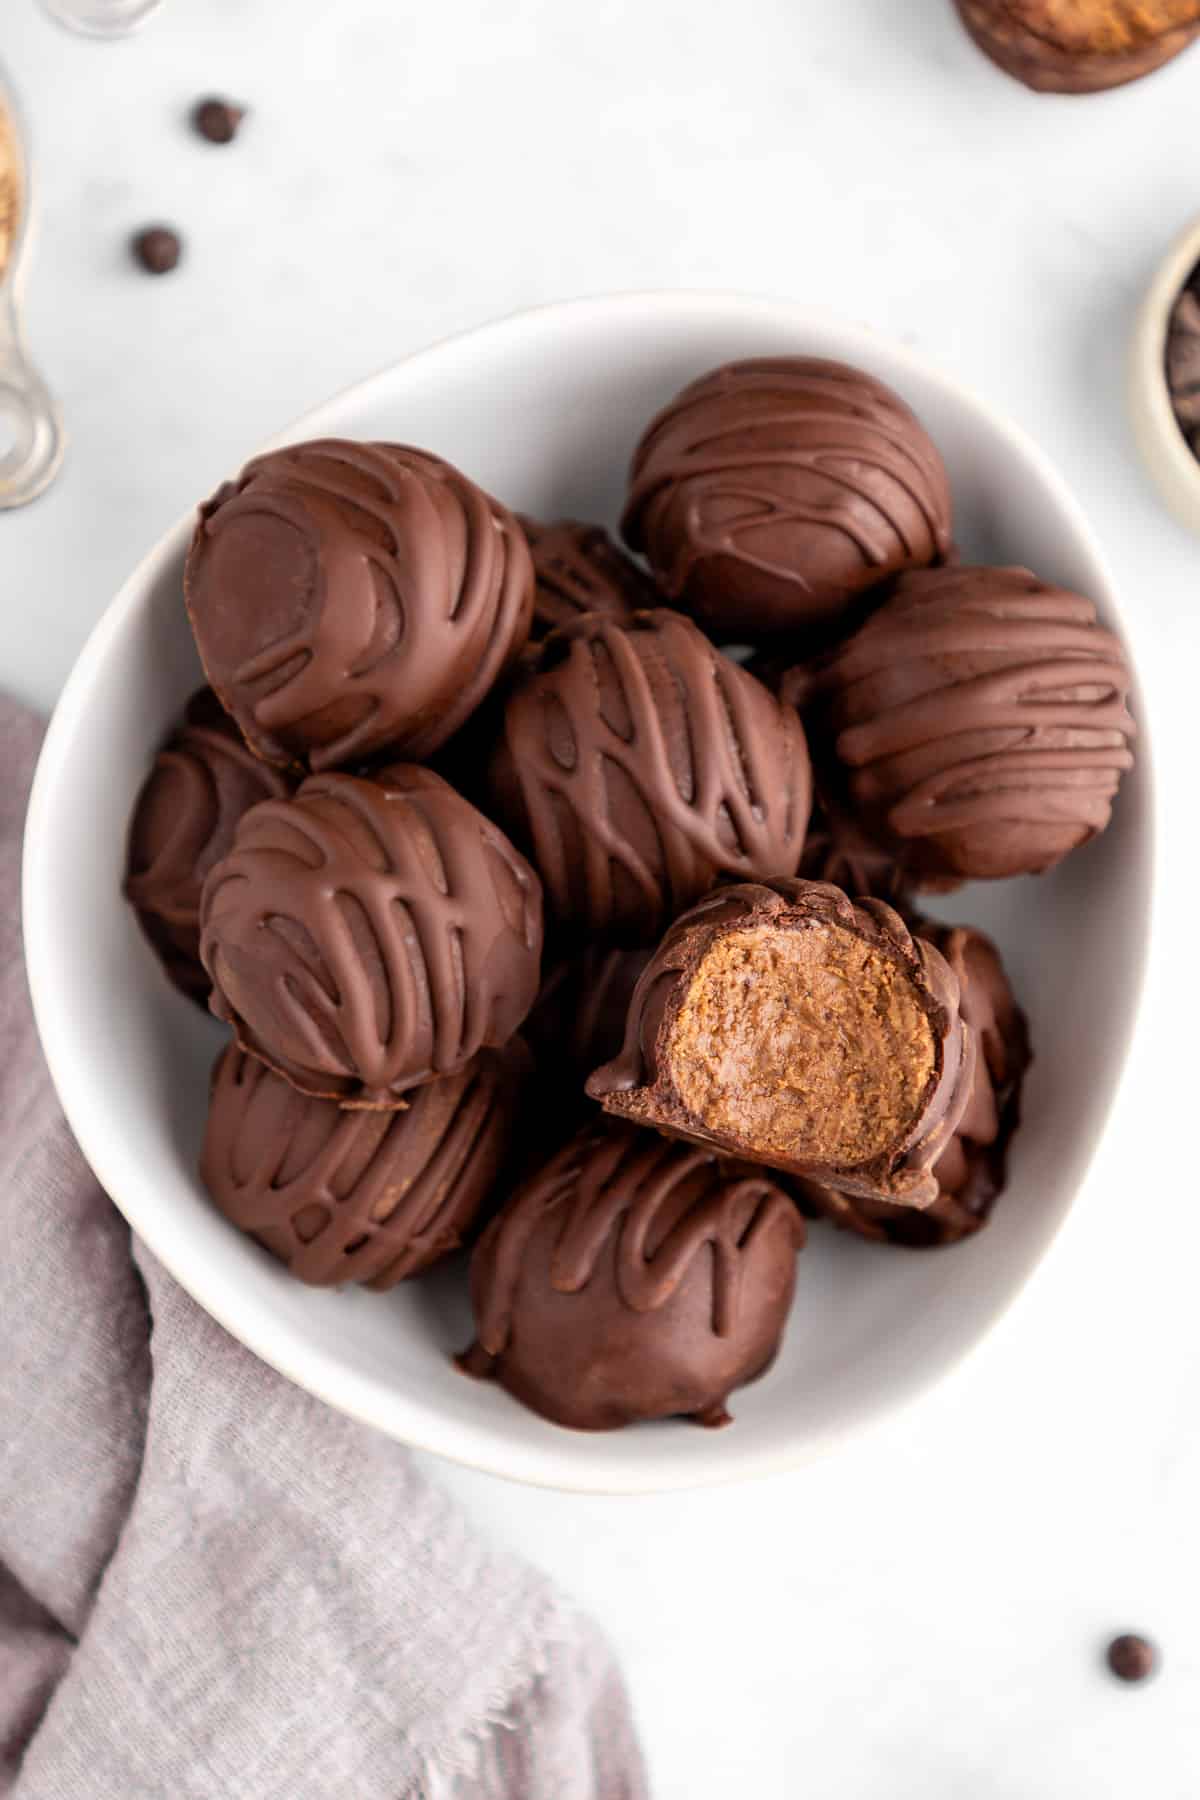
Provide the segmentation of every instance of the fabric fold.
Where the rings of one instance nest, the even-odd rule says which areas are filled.
[[[17,938],[19,827],[38,731],[25,712],[0,705],[0,762],[19,779],[0,810],[0,1114],[7,1122],[0,1148],[0,1791],[20,1800],[68,1800],[75,1796],[216,1800],[398,1800],[638,1800],[645,1790],[628,1698],[596,1629],[521,1560],[489,1546],[401,1447],[335,1413],[254,1358],[195,1305],[130,1233],[85,1166],[58,1110],[34,1036]]]

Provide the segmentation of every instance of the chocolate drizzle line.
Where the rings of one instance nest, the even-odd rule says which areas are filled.
[[[305,1096],[255,1058],[230,1045],[216,1063],[201,1176],[223,1214],[286,1263],[295,1277],[314,1286],[357,1282],[380,1291],[423,1270],[461,1243],[497,1177],[507,1146],[528,1061],[518,1038],[502,1051],[483,1051],[456,1075],[424,1085],[400,1111],[368,1112]]]
[[[1007,826],[1031,842],[1023,868],[1037,870],[1105,828],[1121,773],[1133,765],[1129,742],[1137,729],[1126,705],[1131,677],[1120,643],[1096,623],[1095,607],[1083,597],[1044,584],[1027,570],[953,568],[902,577],[892,598],[831,658],[819,684],[857,805],[895,840],[910,843]],[[1000,872],[955,864],[945,872],[964,874]]]
[[[516,1031],[536,996],[541,943],[540,887],[533,873],[500,832],[432,771],[397,764],[371,780],[336,774],[310,777],[291,802],[268,802],[244,818],[232,852],[210,875],[203,896],[202,956],[214,982],[213,1011],[234,1024],[241,1043],[307,1092],[355,1104],[389,1106],[411,1086],[457,1071],[484,1045],[501,1045]]]
[[[694,1260],[708,1248],[712,1256],[712,1332],[719,1337],[730,1337],[738,1330],[743,1260],[784,1219],[798,1249],[804,1234],[789,1200],[764,1174],[725,1171],[709,1152],[683,1148],[648,1133],[603,1129],[582,1132],[515,1196],[488,1229],[477,1253],[491,1266],[478,1321],[479,1344],[492,1358],[503,1354],[512,1334],[514,1297],[529,1242],[548,1214],[556,1214],[550,1281],[557,1292],[580,1293],[594,1279],[605,1250],[613,1243],[616,1290],[623,1305],[636,1314],[659,1310],[673,1297]],[[700,1181],[699,1191],[681,1207],[681,1190]]]
[[[202,689],[190,700],[184,720],[159,752],[139,796],[131,824],[125,893],[176,986],[203,1004],[211,986],[199,959],[201,890],[208,870],[231,848],[238,819],[253,805],[269,798],[284,798],[293,790],[291,780],[253,755],[209,689]]]
[[[420,760],[460,728],[524,644],[532,612],[533,573],[525,539],[512,515],[442,459],[403,446],[318,439],[259,457],[201,509],[185,575],[189,609],[208,677],[258,753],[280,765],[299,759],[322,771],[381,751]],[[247,654],[244,624],[232,653],[207,565],[223,537],[266,520],[295,534],[286,582],[293,600],[290,617]]]
[[[536,640],[585,613],[600,612],[618,620],[628,620],[636,610],[655,606],[659,597],[653,580],[616,546],[603,528],[569,519],[546,525],[520,514],[518,520],[530,546],[536,579],[532,636]]]
[[[626,627],[597,615],[587,615],[548,639],[542,665],[520,682],[507,704],[504,740],[493,762],[492,781],[500,810],[529,845],[558,916],[594,929],[650,938],[668,917],[703,893],[719,874],[750,875],[794,870],[801,855],[812,795],[808,755],[800,720],[747,673],[718,653],[690,621],[668,610],[637,614]]]
[[[713,556],[731,557],[811,597],[824,586],[801,558],[773,558],[751,548],[750,533],[761,546],[764,525],[784,523],[842,535],[852,543],[864,567],[860,587],[892,568],[930,561],[950,548],[950,501],[941,458],[909,409],[888,388],[860,371],[820,359],[780,358],[732,363],[686,388],[651,425],[636,452],[622,529],[633,549],[646,548],[669,597],[682,596],[697,562]],[[678,503],[687,529],[664,531],[663,513]],[[820,499],[793,476],[807,472],[821,477]],[[825,483],[841,491],[840,503],[830,503]]]

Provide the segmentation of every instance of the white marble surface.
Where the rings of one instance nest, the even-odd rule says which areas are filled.
[[[108,47],[64,37],[26,0],[6,0],[1,48],[33,117],[43,219],[29,299],[32,341],[71,422],[71,458],[55,490],[29,511],[0,518],[0,682],[48,706],[109,594],[165,525],[290,416],[411,347],[501,311],[570,294],[659,285],[735,287],[804,297],[889,330],[1007,409],[1056,457],[1100,528],[1134,616],[1163,792],[1162,898],[1148,1004],[1117,1114],[1073,1221],[1016,1312],[968,1367],[923,1406],[833,1460],[771,1483],[660,1501],[580,1500],[441,1471],[483,1521],[543,1564],[599,1614],[625,1657],[660,1797],[847,1800],[1184,1800],[1200,1790],[1200,1305],[1200,1196],[1189,1146],[1196,1107],[1190,1006],[1200,1003],[1182,899],[1197,872],[1193,680],[1200,652],[1200,546],[1166,516],[1134,462],[1120,394],[1125,339],[1137,299],[1166,243],[1200,204],[1194,152],[1200,49],[1142,86],[1085,101],[1035,98],[997,74],[968,46],[943,0],[745,0],[737,10],[674,0],[443,0],[434,8],[355,0],[328,7],[264,0],[172,0],[140,38]],[[1144,1690],[1120,1690],[1098,1667],[1102,1642],[1123,1627],[1154,1633],[1166,1652],[1162,1676]],[[246,98],[255,112],[234,148],[210,149],[181,125],[189,101],[210,88]],[[129,230],[161,216],[186,233],[187,261],[168,281],[141,277],[124,254]]]

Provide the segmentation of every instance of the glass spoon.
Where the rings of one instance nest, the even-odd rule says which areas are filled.
[[[0,509],[23,505],[41,493],[57,473],[65,446],[65,435],[58,408],[25,348],[20,309],[20,294],[27,258],[31,196],[26,142],[12,89],[0,69]]]

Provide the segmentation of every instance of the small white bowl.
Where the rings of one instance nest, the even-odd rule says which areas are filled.
[[[1175,417],[1165,370],[1165,355],[1171,312],[1200,257],[1200,220],[1195,220],[1179,234],[1150,285],[1137,316],[1127,363],[1127,401],[1137,445],[1147,468],[1172,513],[1191,530],[1200,532],[1200,462],[1192,451]]]
[[[564,1432],[521,1409],[497,1387],[463,1378],[449,1359],[471,1336],[460,1268],[382,1295],[307,1290],[218,1216],[194,1173],[219,1027],[168,987],[120,894],[127,814],[153,752],[200,675],[181,600],[181,570],[191,520],[180,521],[132,576],[94,631],[65,689],[46,740],[27,825],[24,908],[29,973],[44,1047],[65,1109],[89,1162],[134,1229],[200,1303],[256,1353],[326,1401],[396,1438],[517,1480],[587,1491],[649,1492],[725,1481],[796,1465],[925,1390],[977,1344],[1022,1288],[1066,1217],[1105,1120],[1130,1038],[1141,984],[1151,889],[1151,798],[1146,736],[1107,833],[1048,877],[965,890],[939,909],[994,931],[1031,1017],[1035,1055],[1007,1191],[987,1232],[952,1250],[922,1254],[876,1247],[816,1226],[801,1260],[794,1313],[781,1356],[768,1376],[733,1397],[734,1427],[714,1434],[677,1421],[596,1436]],[[630,452],[646,419],[686,381],[729,358],[800,352],[846,359],[893,383],[921,415],[945,454],[956,492],[957,536],[973,558],[1021,562],[1094,598],[1109,625],[1122,625],[1107,566],[1081,511],[1041,451],[984,405],[893,343],[795,305],[738,297],[667,293],[610,297],[528,312],[434,347],[354,388],[299,422],[285,436],[347,434],[414,441],[447,456],[512,505],[535,514],[615,519]]]

